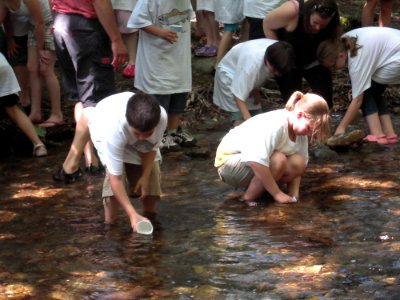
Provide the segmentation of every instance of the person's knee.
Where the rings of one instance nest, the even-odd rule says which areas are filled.
[[[287,163],[287,158],[284,153],[278,152],[274,152],[270,159],[270,169],[275,179],[277,180],[282,176],[286,169]]]
[[[290,175],[294,178],[302,175],[303,174],[304,174],[306,167],[306,163],[304,157],[299,154],[295,154],[288,157],[288,169],[289,175]]]

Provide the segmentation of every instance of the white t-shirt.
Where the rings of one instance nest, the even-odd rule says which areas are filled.
[[[135,87],[149,94],[160,94],[164,95],[187,92],[191,91],[192,84],[191,61],[191,29],[190,20],[194,15],[191,4],[189,0],[177,0],[173,1],[157,0],[138,0],[134,10],[128,22],[127,28],[136,28],[138,29],[152,25],[164,28],[168,28],[172,25],[182,25],[182,32],[178,33],[179,38],[176,43],[172,44],[160,38],[141,30],[139,32],[139,37],[136,62],[136,70],[134,83]]]
[[[218,148],[218,153],[230,154],[241,154],[241,159],[246,162],[256,162],[265,166],[269,167],[271,157],[274,151],[279,151],[288,156],[297,153],[304,157],[306,164],[308,163],[308,140],[307,136],[297,136],[295,142],[290,140],[288,130],[287,109],[279,109],[254,116],[238,126],[229,131],[222,140]]]
[[[135,6],[135,5],[137,1],[135,0],[112,0],[112,6],[114,10],[121,10],[132,11]]]
[[[240,22],[244,19],[243,12],[243,0],[217,0],[216,2],[215,0],[214,8],[215,20],[222,23],[227,24],[236,24]]]
[[[371,86],[371,80],[381,84],[389,85],[390,84],[400,84],[400,30],[386,27],[364,27],[347,32],[344,36],[348,36],[357,37],[357,44],[362,46],[355,57],[350,57],[350,52],[348,55],[348,65],[349,73],[352,85],[352,95],[353,99],[360,95]]]
[[[244,4],[243,11],[244,16],[253,18],[264,19],[267,14],[272,10],[276,8],[286,1],[287,0],[267,0],[269,1],[261,0],[244,0]]]
[[[134,95],[132,92],[124,92],[107,97],[97,104],[91,117],[88,122],[91,138],[102,162],[110,173],[114,175],[121,175],[123,171],[123,164],[128,163],[141,165],[141,154],[153,151],[157,151],[156,160],[160,160],[161,156],[159,150],[160,143],[167,125],[167,114],[161,106],[161,118],[152,135],[143,141],[139,141],[131,132],[125,116],[127,103],[130,98]]]
[[[196,3],[196,11],[204,10],[207,11],[214,12],[214,4],[216,0],[197,0]]]
[[[20,90],[20,88],[17,80],[13,70],[12,68],[1,52],[0,55],[0,97],[9,96],[7,95],[17,94]]]
[[[278,41],[264,38],[248,41],[238,44],[231,49],[223,58],[217,66],[214,82],[213,102],[222,109],[231,112],[235,112],[239,111],[235,98],[246,101],[249,110],[261,109],[261,104],[254,105],[254,99],[249,97],[251,91],[255,88],[259,88],[263,86],[268,78],[272,78],[273,74],[269,70],[264,63],[264,58],[266,49]]]

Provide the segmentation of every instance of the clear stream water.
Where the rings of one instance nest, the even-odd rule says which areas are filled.
[[[399,156],[400,144],[388,146],[364,145],[358,150],[339,154],[332,153],[313,156],[303,181],[301,202],[291,205],[279,205],[266,198],[257,208],[249,208],[229,198],[232,189],[220,182],[212,163],[213,158],[188,158],[183,155],[166,155],[162,166],[163,178],[163,199],[158,208],[154,235],[142,236],[130,232],[129,224],[124,215],[116,226],[108,228],[104,225],[100,197],[101,178],[84,177],[80,183],[66,186],[54,185],[51,176],[65,156],[69,142],[50,149],[50,156],[43,159],[33,159],[19,156],[0,160],[0,299],[304,299],[400,299],[400,167]],[[207,140],[212,153],[222,132],[201,132],[197,134]]]

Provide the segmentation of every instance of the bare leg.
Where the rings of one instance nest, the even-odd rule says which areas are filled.
[[[392,10],[393,4],[393,0],[381,0],[380,3],[381,8],[380,9],[379,26],[390,26],[391,20]]]
[[[31,102],[30,100],[29,83],[29,75],[28,70],[26,66],[19,65],[14,67],[14,71],[21,89],[20,96],[20,102],[23,107],[29,106]]]
[[[82,155],[85,145],[89,140],[90,136],[88,126],[88,120],[90,115],[94,108],[93,107],[83,108],[83,112],[80,117],[77,121],[76,126],[74,138],[69,151],[65,160],[63,164],[64,171],[68,174],[74,173],[78,170],[79,166],[79,162]],[[75,105],[82,105],[80,102]]]
[[[216,22],[214,17],[214,13],[209,11],[204,11],[204,29],[206,36],[207,41],[206,44],[208,46],[213,46],[218,47],[219,43],[219,35],[218,26],[219,26],[218,22]]]
[[[370,26],[372,26],[373,25],[374,13],[376,5],[378,0],[366,0],[362,10],[361,22],[363,27]]]
[[[26,114],[21,111],[16,105],[9,107],[5,107],[5,111],[9,116],[17,125],[32,142],[34,146],[40,144],[42,144],[42,142],[39,138],[32,123]]]
[[[388,136],[389,135],[394,135],[395,133],[392,122],[391,117],[389,114],[379,115],[380,122],[382,129],[383,133]]]
[[[113,224],[118,219],[119,213],[120,204],[114,196],[112,196],[103,199],[104,212],[105,222],[107,224]]]
[[[122,34],[122,36],[124,43],[126,46],[128,50],[128,64],[133,64],[134,66],[136,59],[137,44],[138,38],[138,32],[133,32],[135,33],[127,34]]]
[[[85,166],[90,167],[90,165],[97,167],[99,166],[99,161],[95,153],[94,147],[93,144],[90,139],[89,140],[84,147],[83,153],[84,153],[85,162]],[[74,113],[74,117],[76,122],[79,120],[83,113],[84,108],[83,107],[82,103],[78,102],[75,106]]]
[[[38,122],[42,119],[41,110],[41,96],[42,98],[41,89],[41,81],[39,71],[38,55],[36,47],[28,47],[28,61],[27,65],[29,74],[29,78],[31,97],[31,112],[29,118],[34,122]]]
[[[46,51],[46,55],[49,59],[49,64],[45,64],[41,63],[40,66],[40,74],[44,80],[47,88],[51,104],[51,114],[47,121],[59,122],[63,120],[63,116],[61,108],[60,83],[54,72],[54,67],[56,59],[56,55],[54,51]]]
[[[148,196],[142,201],[143,203],[143,213],[156,213],[156,206],[161,197],[157,196]]]
[[[384,134],[379,117],[378,113],[376,112],[365,117],[365,119],[366,121],[371,135],[380,136]]]
[[[217,56],[215,66],[219,65],[218,64],[229,50],[231,48],[232,44],[232,40],[233,32],[231,31],[224,31],[221,41],[220,40]]]
[[[181,118],[182,114],[169,114],[168,117],[168,124],[167,129],[170,130],[176,130],[180,124],[181,120]]]
[[[283,154],[279,152],[274,152],[270,159],[270,170],[273,177],[277,183],[285,173],[287,169],[287,157]],[[244,201],[253,201],[258,198],[266,191],[261,180],[254,176],[249,185],[243,197]]]

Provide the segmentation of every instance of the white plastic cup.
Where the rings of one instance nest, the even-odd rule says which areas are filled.
[[[140,220],[136,225],[136,229],[137,233],[145,235],[151,235],[153,232],[153,227],[150,221],[148,220]]]
[[[177,33],[177,38],[178,36],[177,42],[180,38],[180,35],[183,30],[183,29],[182,25],[170,25],[169,27],[171,28],[169,29]]]

